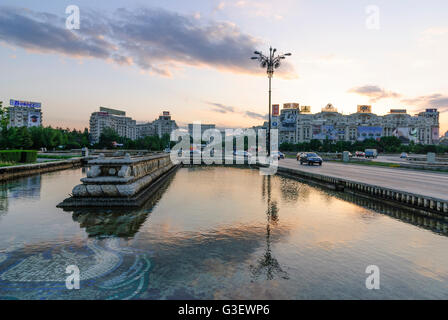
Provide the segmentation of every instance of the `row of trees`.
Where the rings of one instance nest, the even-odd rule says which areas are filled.
[[[92,146],[95,148],[117,148],[117,143],[121,148],[128,149],[136,149],[143,150],[160,151],[168,147],[172,147],[174,143],[170,141],[170,137],[167,133],[161,137],[157,135],[153,136],[148,136],[134,140],[124,137],[119,136],[112,128],[105,128],[102,132],[100,136],[99,143]]]
[[[83,131],[65,129],[48,127],[22,127],[18,128],[14,127],[3,127],[0,134],[0,149],[35,149],[46,148],[50,150],[58,148],[71,149],[77,149],[85,146],[89,146],[89,134],[87,128]]]
[[[380,140],[370,139],[355,142],[341,141],[334,142],[330,140],[325,140],[322,142],[319,140],[312,140],[309,142],[295,144],[289,143],[282,143],[280,146],[280,150],[286,152],[312,151],[319,152],[337,152],[348,151],[352,152],[359,151],[363,151],[366,149],[376,149],[380,152],[391,153],[398,153],[403,152],[420,154],[424,154],[429,152],[442,153],[448,152],[448,146],[436,145],[430,145],[416,144],[412,141],[408,144],[403,144],[398,137],[382,137]]]

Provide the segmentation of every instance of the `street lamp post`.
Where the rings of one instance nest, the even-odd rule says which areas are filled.
[[[291,53],[288,53],[280,55],[275,55],[277,49],[270,47],[269,51],[270,51],[268,56],[264,55],[260,51],[256,51],[253,53],[257,56],[251,57],[252,60],[257,60],[260,62],[260,66],[267,69],[267,71],[269,82],[269,118],[268,133],[267,142],[268,156],[270,156],[271,150],[271,140],[270,142],[271,136],[271,80],[273,76],[275,69],[279,68],[281,64],[281,60],[285,59],[287,56],[291,56]]]

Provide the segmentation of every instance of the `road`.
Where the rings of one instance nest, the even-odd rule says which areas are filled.
[[[279,161],[279,166],[283,167],[292,168],[304,171],[316,173],[339,178],[343,178],[362,183],[366,183],[421,195],[438,198],[444,200],[448,200],[448,174],[426,171],[421,171],[408,169],[376,167],[332,162],[324,162],[322,166],[313,166],[301,165],[294,159],[284,159]]]

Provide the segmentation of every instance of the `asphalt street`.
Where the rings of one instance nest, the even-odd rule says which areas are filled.
[[[382,187],[395,189],[403,191],[441,199],[448,200],[448,174],[429,171],[369,166],[331,162],[324,162],[322,166],[316,166],[301,165],[294,159],[284,159],[279,161],[279,166],[326,175],[339,178],[343,178],[363,183],[373,184]]]

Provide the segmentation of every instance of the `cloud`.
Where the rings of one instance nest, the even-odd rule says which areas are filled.
[[[264,115],[254,112],[249,111],[245,111],[244,113],[247,117],[260,120],[267,120],[268,118],[268,114]]]
[[[212,21],[205,25],[195,16],[183,15],[162,9],[142,8],[136,10],[118,9],[111,14],[85,9],[81,12],[81,22],[80,29],[71,31],[65,28],[65,17],[6,6],[0,6],[0,40],[35,52],[60,54],[78,58],[96,58],[111,61],[118,64],[135,65],[147,72],[170,76],[172,71],[185,66],[208,67],[229,72],[252,74],[264,74],[263,70],[249,59],[253,51],[261,46],[260,40],[243,32],[233,23]],[[295,73],[291,65],[284,64],[278,75],[289,78],[293,77]]]
[[[87,56],[104,59],[109,57],[110,53],[111,45],[102,39],[88,36],[80,37],[64,28],[66,22],[54,15],[43,13],[37,13],[9,7],[0,7],[0,39],[17,46],[36,51],[47,53],[60,53],[76,57]]]
[[[222,104],[219,103],[207,102],[206,103],[213,106],[215,108],[211,109],[216,112],[223,113],[232,113],[236,112],[234,107],[230,106],[226,106]]]
[[[225,114],[227,113],[231,113],[238,114],[254,119],[261,120],[266,120],[268,119],[268,115],[263,115],[255,112],[249,111],[241,111],[237,110],[237,108],[230,106],[224,105],[219,103],[211,102],[204,102],[214,107],[213,108],[212,111]]]
[[[448,95],[437,93],[433,94],[420,96],[415,98],[402,98],[400,102],[420,108],[418,111],[422,111],[426,108],[437,108],[441,112],[448,112]],[[375,102],[381,99],[389,98],[396,99],[403,97],[401,94],[385,90],[375,85],[366,85],[364,86],[356,87],[349,90],[349,92],[369,97],[371,102]]]
[[[438,108],[440,112],[447,112],[448,110],[448,95],[444,95],[439,93],[435,93],[435,94],[428,95],[417,97],[418,98],[403,99],[402,102],[414,105],[423,109],[428,108]]]
[[[370,102],[376,102],[382,99],[386,99],[391,98],[395,99],[401,97],[401,95],[395,92],[389,91],[387,91],[375,85],[366,85],[364,86],[356,87],[349,90],[348,92],[357,94],[369,97]]]

